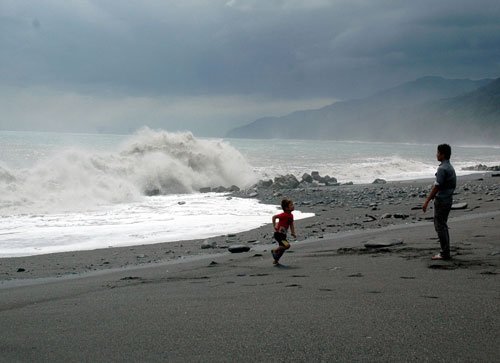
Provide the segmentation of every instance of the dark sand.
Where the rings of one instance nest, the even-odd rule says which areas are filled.
[[[431,221],[432,210],[425,214],[418,209],[431,185],[430,180],[370,185],[307,188],[288,191],[260,190],[258,197],[265,202],[278,203],[284,194],[294,199],[298,210],[316,212],[316,217],[297,221],[298,240],[284,256],[282,268],[273,266],[270,251],[271,225],[232,236],[213,238],[220,248],[201,249],[202,240],[27,257],[0,259],[0,361],[76,361],[181,361],[464,361],[492,362],[500,360],[500,286],[498,277],[500,261],[500,179],[487,174],[460,178],[455,202],[467,202],[467,209],[452,211],[450,221],[453,261],[433,263],[429,258],[440,250]],[[224,248],[233,243],[251,245],[250,253],[230,254]],[[402,241],[401,245],[367,250],[363,243]]]

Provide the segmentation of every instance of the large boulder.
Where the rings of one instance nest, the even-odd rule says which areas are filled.
[[[312,183],[314,179],[313,178],[310,174],[306,173],[305,172],[302,176],[302,181],[309,183]]]
[[[272,186],[273,184],[273,180],[269,179],[270,180],[260,180],[256,185],[257,188],[268,188]]]
[[[317,171],[313,171],[311,174],[311,176],[313,180],[323,184],[329,185],[333,185],[337,183],[337,179],[328,175],[322,176]]]
[[[324,183],[327,185],[337,185],[338,183],[337,179],[335,177],[331,177],[328,175],[327,175],[322,179],[324,179]]]
[[[295,176],[291,174],[288,174],[283,176],[279,176],[274,179],[274,184],[272,185],[276,188],[281,189],[293,189],[299,186],[300,182],[298,180]]]

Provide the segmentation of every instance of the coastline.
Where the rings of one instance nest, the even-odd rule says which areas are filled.
[[[1,259],[0,306],[0,353],[3,360],[20,362],[49,361],[79,362],[142,361],[196,362],[215,361],[385,361],[489,362],[497,360],[500,353],[498,342],[500,318],[498,273],[500,264],[500,192],[499,179],[486,174],[459,180],[455,201],[469,204],[465,209],[453,210],[449,220],[453,260],[432,262],[430,258],[439,248],[432,222],[432,210],[423,215],[416,207],[423,203],[416,191],[430,188],[430,181],[413,181],[371,185],[357,185],[281,192],[301,203],[300,210],[317,212],[317,217],[296,221],[299,239],[283,257],[281,267],[273,267],[269,249],[270,225],[235,235],[213,238],[221,246],[231,241],[253,246],[248,253],[230,254],[224,248],[201,250],[202,240],[151,245],[5,259]],[[409,215],[405,218],[367,219],[387,213]],[[387,245],[379,248],[366,248],[366,243]],[[17,272],[18,266],[25,266],[27,271]],[[285,352],[276,353],[277,346],[285,348]],[[188,257],[167,258],[168,254]],[[269,197],[281,199],[274,191]],[[266,202],[266,192],[259,196]]]
[[[335,234],[360,230],[375,230],[394,225],[406,225],[432,220],[432,210],[423,215],[420,207],[426,195],[430,190],[433,179],[394,181],[383,184],[361,184],[330,186],[315,186],[282,190],[271,188],[263,188],[236,193],[235,196],[256,198],[262,203],[278,205],[283,197],[289,197],[295,201],[296,209],[302,212],[314,213],[314,217],[296,221],[299,242],[305,242],[326,238],[335,239]],[[0,287],[10,280],[31,280],[68,277],[83,277],[89,274],[112,272],[122,269],[132,269],[138,266],[145,267],[166,264],[189,262],[194,259],[231,254],[226,249],[232,245],[246,245],[250,247],[250,254],[254,250],[267,250],[274,247],[270,223],[261,227],[239,233],[199,239],[162,243],[67,252],[21,257],[0,258]],[[500,210],[500,178],[495,178],[491,172],[471,174],[459,177],[454,203],[468,203],[468,208],[452,212],[450,218],[472,213],[496,211]],[[202,248],[203,243],[214,247]]]

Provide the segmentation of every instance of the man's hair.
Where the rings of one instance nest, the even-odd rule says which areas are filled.
[[[287,209],[292,202],[292,200],[286,198],[281,201],[281,206],[283,210]]]
[[[450,145],[446,144],[439,144],[437,148],[438,152],[439,152],[444,155],[445,159],[448,160],[450,159],[451,155],[451,149]]]

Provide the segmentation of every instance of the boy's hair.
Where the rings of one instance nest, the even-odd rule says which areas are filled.
[[[446,144],[441,144],[439,145],[438,145],[437,149],[439,153],[443,154],[446,160],[449,160],[451,156],[451,149],[450,145]]]
[[[283,210],[287,209],[292,202],[292,200],[286,198],[281,201],[281,206]]]

